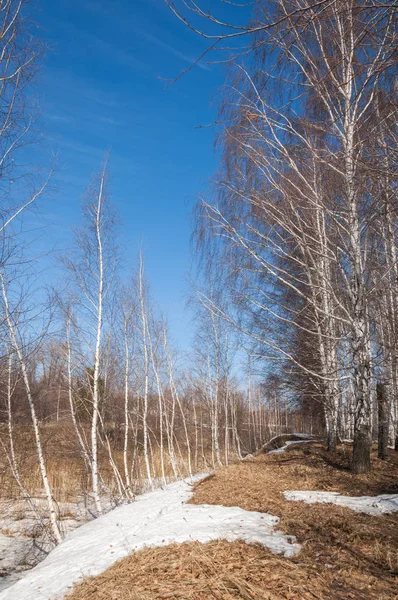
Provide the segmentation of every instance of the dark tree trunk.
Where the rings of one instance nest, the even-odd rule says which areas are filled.
[[[377,383],[377,387],[378,419],[378,457],[382,459],[382,460],[386,460],[388,455],[388,411],[386,391],[386,387],[384,383]]]
[[[337,445],[337,434],[335,424],[332,418],[328,417],[328,421],[329,421],[328,425],[327,438],[327,450],[331,452],[335,452]]]
[[[366,473],[370,471],[370,462],[371,440],[369,426],[364,424],[358,426],[354,439],[352,461],[351,470],[355,473]]]

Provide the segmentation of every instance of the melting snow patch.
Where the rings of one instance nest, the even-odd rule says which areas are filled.
[[[25,577],[0,594],[0,600],[52,600],[63,597],[75,583],[87,577],[100,574],[117,561],[136,551],[146,547],[164,546],[176,542],[196,541],[207,542],[216,539],[224,539],[231,541],[242,539],[248,542],[257,542],[275,552],[291,558],[301,549],[293,536],[288,536],[275,530],[279,521],[278,517],[263,513],[246,511],[240,508],[205,505],[186,505],[192,494],[190,482],[179,481],[159,490],[141,495],[132,504],[121,506],[95,520],[84,525],[67,535],[64,541],[51,552],[44,561],[27,573]]]
[[[346,507],[352,510],[372,515],[378,515],[390,513],[398,511],[398,494],[388,494],[371,497],[371,496],[350,497],[341,495],[337,492],[300,491],[287,491],[283,493],[287,501],[303,501],[308,504],[315,503],[321,503],[334,504]]]
[[[299,444],[303,444],[308,443],[316,441],[312,439],[304,439],[306,440],[290,441],[286,441],[284,446],[280,448],[275,449],[268,452],[267,453],[268,455],[272,454],[285,452],[286,448],[291,445]]]

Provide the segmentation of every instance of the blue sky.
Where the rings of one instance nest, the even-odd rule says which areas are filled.
[[[188,274],[191,263],[190,241],[192,208],[200,193],[204,192],[216,168],[213,128],[194,128],[210,123],[216,118],[217,104],[215,98],[225,76],[222,67],[203,63],[171,86],[162,79],[175,77],[195,59],[205,47],[205,42],[184,27],[161,0],[40,0],[33,10],[40,36],[50,47],[37,86],[37,91],[46,150],[57,152],[56,194],[42,213],[48,226],[43,243],[63,249],[71,242],[70,227],[78,223],[82,196],[91,176],[99,167],[106,151],[111,148],[110,187],[112,199],[123,221],[121,244],[125,261],[134,262],[142,240],[146,259],[146,268],[154,299],[168,316],[173,337],[180,346],[187,348],[191,340],[190,318],[184,306],[189,293]]]

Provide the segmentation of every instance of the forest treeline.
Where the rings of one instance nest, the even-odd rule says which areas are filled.
[[[228,24],[189,1],[170,5],[177,18],[209,41],[209,53],[223,44],[228,55],[227,82],[220,101],[222,159],[211,196],[196,207],[195,248],[201,267],[192,302],[196,338],[188,360],[172,347],[167,324],[151,297],[142,254],[131,268],[131,277],[122,276],[118,250],[118,218],[110,201],[108,157],[92,180],[83,199],[81,220],[69,250],[59,257],[59,282],[44,294],[33,292],[41,259],[35,259],[24,235],[24,215],[33,210],[47,191],[51,173],[29,172],[14,158],[36,135],[26,91],[40,64],[43,48],[30,34],[24,3],[7,0],[1,13],[1,224],[0,299],[1,321],[1,414],[2,476],[10,488],[32,505],[33,496],[44,493],[54,541],[61,541],[56,477],[68,461],[79,474],[77,491],[88,498],[97,516],[113,501],[133,500],[138,480],[149,486],[227,463],[259,448],[276,433],[295,431],[327,436],[328,448],[333,451],[339,439],[353,439],[352,470],[359,473],[369,471],[371,444],[382,430],[382,456],[388,443],[397,444],[398,402],[398,293],[396,168],[397,164],[397,122],[396,15],[391,2],[279,0],[255,3],[251,20],[241,26]],[[36,489],[28,477],[33,469],[38,475]],[[235,365],[247,356],[246,373]]]

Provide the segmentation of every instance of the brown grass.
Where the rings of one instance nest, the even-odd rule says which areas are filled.
[[[398,600],[398,515],[374,517],[357,513],[337,506],[285,501],[282,491],[292,489],[331,490],[350,495],[372,495],[398,492],[398,456],[392,452],[387,462],[372,458],[373,472],[368,475],[353,475],[347,470],[350,456],[344,447],[331,456],[319,445],[314,447],[291,448],[287,453],[269,456],[261,455],[222,469],[196,486],[192,502],[234,506],[271,513],[281,518],[280,529],[296,536],[303,546],[302,550],[293,560],[278,556],[256,545],[247,546],[242,542],[231,543],[220,541],[207,544],[190,543],[142,551],[125,559],[98,577],[88,580],[76,588],[68,600],[127,600],[171,598],[200,600],[204,599],[297,600],[319,599],[326,600]]]
[[[197,542],[179,545],[174,544],[169,547],[144,550],[118,563],[100,576],[88,580],[76,589],[67,600],[117,600],[189,599],[200,600],[210,599],[228,600],[237,598],[248,600],[313,599],[319,597],[310,591],[310,579],[304,589],[300,586],[298,596],[297,583],[301,583],[297,576],[303,569],[288,562],[282,563],[275,556],[256,545],[247,545],[241,541],[230,543],[223,541],[215,541],[204,545]]]
[[[41,433],[48,477],[54,498],[58,502],[76,502],[83,495],[91,490],[91,476],[86,470],[73,427],[67,423],[41,425]],[[43,485],[34,442],[32,428],[28,426],[16,426],[15,431],[15,445],[17,452],[17,461],[23,484],[32,497],[41,497],[43,493]],[[12,475],[5,453],[0,452],[0,500],[14,500],[20,496],[20,491]],[[109,455],[100,443],[99,448],[99,468],[100,474],[106,486],[113,494],[117,495],[117,489],[114,479],[114,474],[109,461]],[[133,476],[135,493],[140,493],[144,481],[146,477],[146,471],[143,457],[139,455],[136,460]],[[161,477],[162,472],[159,449],[154,445],[151,461],[154,477]],[[124,474],[123,453],[119,448],[112,451],[114,461],[122,475]],[[183,448],[183,454],[181,458],[177,453],[177,462],[182,476],[188,475],[187,466],[187,459]],[[170,461],[165,453],[165,477],[172,477],[173,473]],[[5,427],[0,425],[0,434],[6,442],[8,434]],[[88,440],[91,432],[85,431],[85,436]],[[204,465],[198,464],[198,470],[203,469]]]

